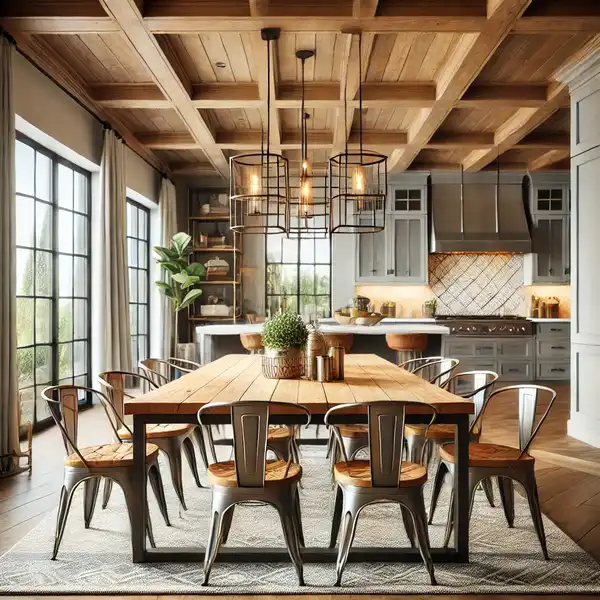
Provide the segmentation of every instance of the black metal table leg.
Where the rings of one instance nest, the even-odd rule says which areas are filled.
[[[146,420],[143,415],[134,415],[133,420],[133,451],[134,473],[134,488],[136,491],[134,499],[134,509],[132,517],[132,535],[133,563],[145,562],[146,558],[146,531],[147,509],[146,490],[147,486],[146,461],[146,435],[145,424]]]
[[[456,442],[457,446],[454,487],[456,496],[455,515],[455,549],[457,553],[457,557],[460,562],[469,562],[469,521],[470,499],[468,496],[468,472],[469,450],[469,415],[456,415],[457,431]]]

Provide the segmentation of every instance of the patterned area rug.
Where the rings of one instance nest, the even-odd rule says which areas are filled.
[[[348,563],[341,588],[332,587],[335,577],[335,564],[305,564],[306,587],[298,587],[292,563],[258,564],[214,563],[209,587],[201,587],[202,568],[201,564],[132,564],[131,559],[130,530],[123,498],[116,485],[109,507],[101,511],[99,503],[90,530],[84,530],[81,493],[75,498],[57,561],[50,561],[56,513],[50,515],[0,559],[0,594],[134,594],[202,593],[227,594],[324,594],[341,593],[364,594],[487,594],[600,593],[600,569],[597,563],[546,518],[545,525],[551,561],[544,562],[525,499],[516,493],[514,529],[508,529],[501,507],[491,508],[482,493],[478,493],[471,524],[471,562],[467,564],[436,564],[436,575],[439,585],[431,587],[423,564],[383,563]],[[207,537],[211,491],[195,487],[188,471],[185,489],[188,511],[180,513],[169,478],[168,467],[162,467],[172,526],[166,528],[150,493],[153,525],[158,546],[203,546]],[[303,449],[304,487],[301,491],[303,522],[307,546],[327,546],[333,507],[333,499],[324,447]],[[228,546],[285,546],[277,514],[270,507],[238,507],[235,512]],[[399,506],[378,504],[365,508],[359,518],[354,546],[407,547]],[[442,493],[434,524],[430,528],[432,547],[441,545],[447,511],[448,489]]]

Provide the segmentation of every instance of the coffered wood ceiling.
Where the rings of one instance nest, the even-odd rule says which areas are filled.
[[[556,70],[600,46],[600,0],[3,0],[0,6],[0,22],[16,39],[21,50],[97,115],[112,124],[130,145],[158,168],[172,174],[228,175],[228,157],[239,152],[259,149],[267,118],[267,93],[270,85],[274,100],[271,109],[271,146],[295,161],[299,160],[300,65],[294,54],[299,49],[315,50],[315,58],[306,62],[306,98],[309,146],[316,169],[325,168],[328,155],[358,145],[358,87],[363,78],[363,146],[388,154],[390,171],[461,167],[473,171],[491,167],[499,154],[502,168],[530,169],[565,168],[569,154],[569,99],[567,89],[553,78]],[[261,27],[281,27],[281,37],[274,45],[274,72],[266,77],[266,46],[259,36]],[[358,65],[358,31],[362,32],[362,75]]]

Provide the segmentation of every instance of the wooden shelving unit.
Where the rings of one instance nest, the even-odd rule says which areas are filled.
[[[202,206],[208,204],[212,210],[222,208],[223,204],[223,195],[228,198],[228,191],[224,189],[193,189],[189,191],[188,206],[188,232],[193,238],[193,261],[205,264],[214,257],[218,257],[228,262],[230,267],[229,278],[221,280],[203,280],[201,284],[205,292],[190,308],[188,319],[191,325],[230,322],[235,323],[242,319],[242,278],[241,273],[243,253],[242,236],[229,230],[229,216],[221,213],[212,215],[204,212]],[[221,302],[233,308],[233,316],[207,316],[201,314],[201,306],[207,304],[212,296],[217,296]],[[225,237],[224,244],[212,246],[201,245],[200,235],[210,237]]]

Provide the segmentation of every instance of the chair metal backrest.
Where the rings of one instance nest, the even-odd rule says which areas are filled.
[[[531,384],[521,384],[502,387],[496,390],[490,395],[484,408],[473,425],[474,426],[478,424],[480,428],[485,409],[489,406],[492,399],[497,396],[514,392],[518,392],[518,446],[522,456],[527,452],[539,430],[549,413],[553,405],[557,395],[556,391],[549,387]],[[540,397],[548,398],[547,405],[542,415],[538,418],[536,424],[536,416],[540,402]]]
[[[447,390],[466,399],[471,399],[474,404],[474,414],[470,415],[471,433],[479,433],[473,430],[473,426],[477,420],[479,415],[484,408],[489,398],[495,383],[498,379],[499,375],[493,371],[477,370],[473,370],[452,375],[445,386]],[[468,388],[464,390],[459,387],[459,382],[466,379],[470,380]]]
[[[79,400],[81,395],[90,393],[95,395],[100,401],[106,413],[116,438],[118,439],[117,430],[120,426],[126,426],[116,412],[109,399],[103,392],[89,387],[66,384],[67,385],[52,386],[45,388],[42,392],[42,397],[47,403],[51,416],[60,430],[67,455],[76,453],[86,466],[88,466],[78,447],[78,432]]]
[[[384,400],[341,405],[330,409],[325,416],[325,425],[332,425],[344,462],[348,462],[338,425],[348,422],[347,410],[355,414],[357,408],[366,410],[368,422],[368,438],[371,481],[373,487],[399,487],[401,479],[402,467],[402,455],[406,409],[418,407],[419,411],[431,412],[432,416],[427,426],[428,430],[436,417],[437,411],[432,405],[423,402],[403,401],[382,401]]]
[[[433,356],[408,360],[400,364],[399,367],[419,376],[433,384],[444,387],[459,363],[458,359],[442,357],[443,356]]]
[[[241,401],[229,403],[211,403],[204,406],[198,411],[198,420],[201,425],[206,425],[206,415],[211,412],[218,412],[222,413],[224,409],[229,409],[233,431],[234,459],[235,469],[238,486],[243,487],[265,487],[265,474],[268,431],[269,425],[272,420],[271,415],[279,409],[285,409],[278,419],[279,424],[290,425],[298,421],[293,419],[293,413],[302,415],[305,419],[302,424],[308,425],[310,421],[310,413],[308,409],[301,405],[282,402],[258,401]],[[288,470],[292,460],[291,453],[287,465]]]
[[[167,360],[150,358],[148,359],[140,360],[138,364],[141,373],[153,381],[159,387],[168,383],[172,380],[171,373],[171,366]]]
[[[126,371],[107,371],[99,374],[98,381],[106,393],[116,413],[122,422],[124,418],[124,407],[125,399],[133,399],[145,392],[150,391],[159,387],[148,376],[137,373]]]

